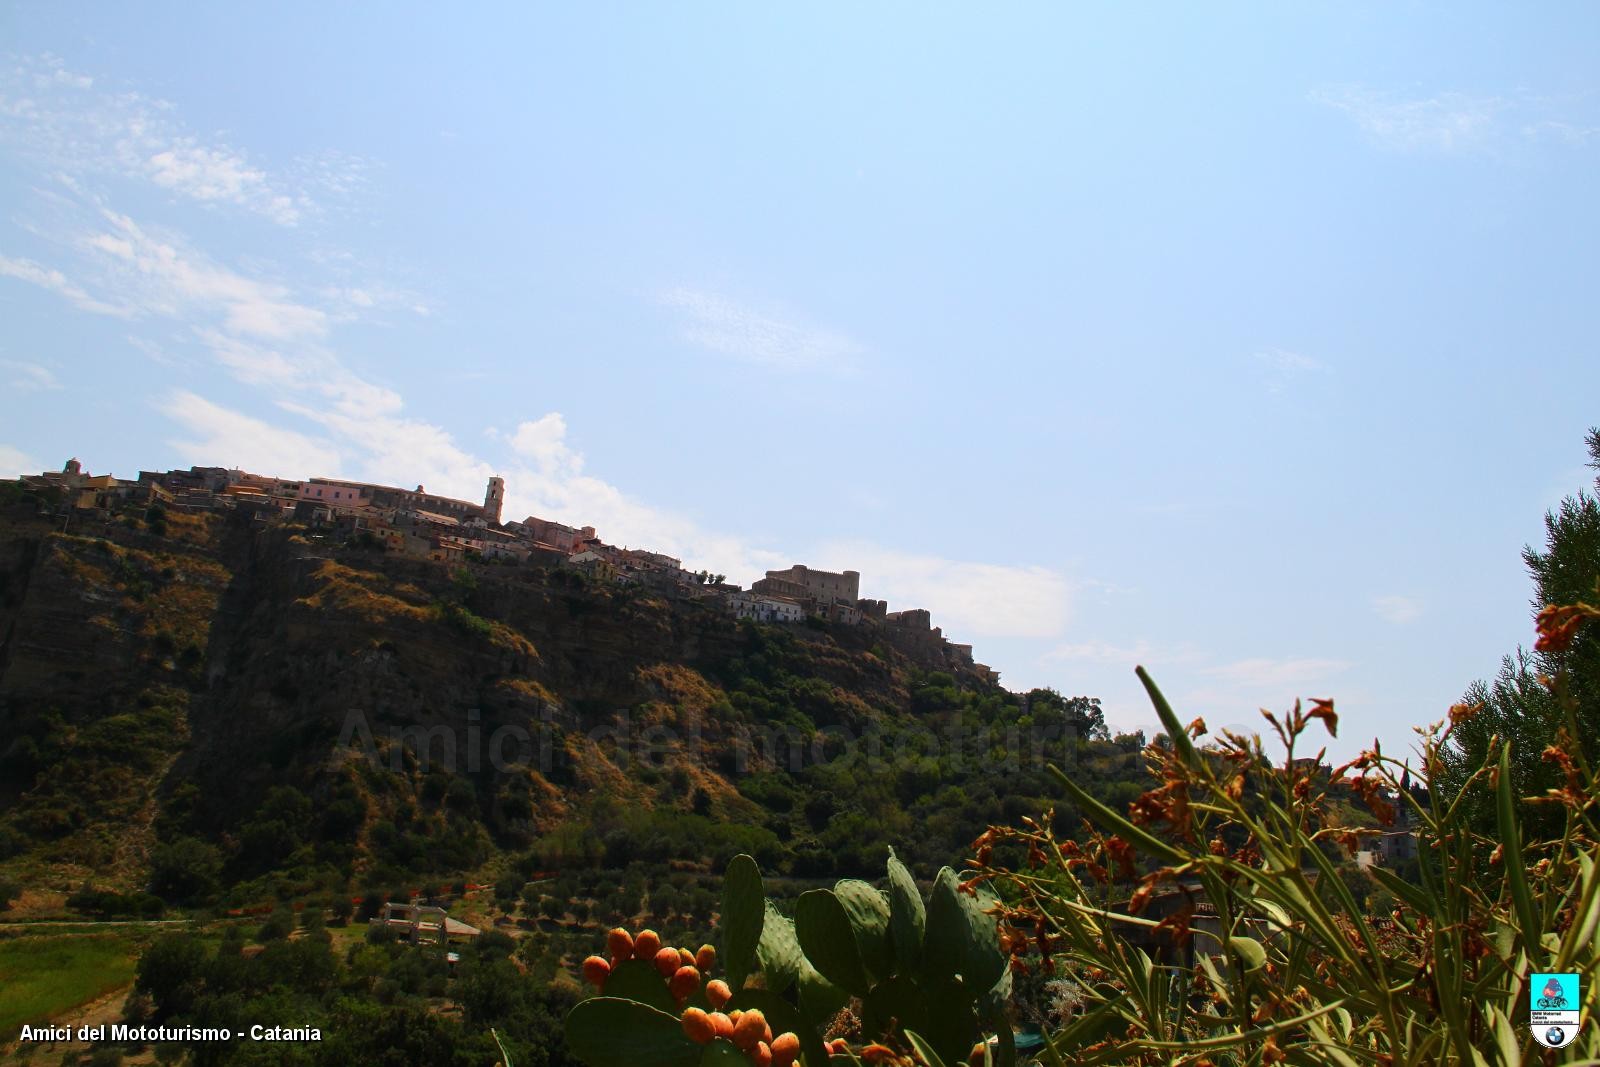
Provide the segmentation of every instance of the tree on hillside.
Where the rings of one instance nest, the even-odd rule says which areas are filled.
[[[1458,719],[1447,767],[1452,796],[1471,769],[1480,765],[1495,734],[1510,740],[1517,758],[1511,763],[1518,795],[1537,795],[1562,783],[1562,771],[1557,763],[1540,757],[1549,746],[1581,745],[1589,760],[1596,758],[1600,733],[1600,628],[1580,628],[1569,643],[1541,641],[1532,652],[1521,648],[1504,659],[1494,680],[1473,682],[1451,715]],[[1527,546],[1522,557],[1535,584],[1534,611],[1537,616],[1549,605],[1600,603],[1600,498],[1582,490],[1545,516],[1546,542],[1543,552]],[[1555,678],[1561,668],[1567,669],[1567,684],[1576,704],[1577,735],[1569,739],[1559,736],[1567,718],[1545,680]],[[1474,812],[1474,822],[1483,829],[1492,828],[1495,821],[1491,793],[1476,790],[1480,810]],[[1590,467],[1600,472],[1600,429],[1591,429],[1587,437]],[[1560,818],[1553,807],[1547,817]]]

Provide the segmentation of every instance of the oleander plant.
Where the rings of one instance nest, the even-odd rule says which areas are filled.
[[[1539,681],[1563,716],[1543,751],[1524,751],[1495,734],[1463,775],[1452,732],[1471,726],[1484,708],[1461,703],[1436,725],[1420,730],[1420,768],[1373,749],[1331,772],[1316,758],[1301,758],[1311,732],[1338,728],[1330,700],[1267,718],[1283,753],[1280,761],[1267,757],[1261,738],[1228,732],[1211,741],[1201,719],[1184,725],[1145,671],[1139,673],[1166,731],[1146,752],[1156,784],[1120,813],[1099,802],[1057,770],[1059,785],[1092,825],[1085,843],[1059,838],[1049,817],[1014,828],[991,828],[976,844],[978,878],[1003,896],[1001,938],[1018,962],[1072,989],[1070,1011],[1046,1035],[1038,1060],[1049,1067],[1072,1065],[1449,1065],[1495,1067],[1542,1061],[1528,1022],[1530,975],[1541,972],[1580,972],[1585,1022],[1575,1041],[1554,1055],[1563,1063],[1600,1064],[1596,979],[1600,977],[1600,827],[1596,823],[1597,774],[1587,754],[1565,667]],[[1416,834],[1415,881],[1375,865],[1368,870],[1387,915],[1359,903],[1339,860],[1383,835]],[[1600,609],[1578,603],[1547,608],[1539,614],[1540,652],[1561,652]],[[1516,792],[1513,771],[1520,761],[1541,761],[1557,771],[1555,784],[1533,796]],[[1336,798],[1354,796],[1373,819],[1356,821]],[[1482,797],[1492,804],[1492,825],[1476,818]]]

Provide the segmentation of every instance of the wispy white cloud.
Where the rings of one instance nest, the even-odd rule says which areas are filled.
[[[1296,657],[1254,657],[1199,667],[1186,675],[1180,671],[1173,677],[1164,671],[1166,664],[1156,663],[1154,670],[1173,706],[1184,708],[1184,714],[1202,714],[1213,727],[1256,733],[1261,727],[1257,709],[1285,709],[1296,699],[1339,697],[1338,684],[1352,666],[1348,661],[1330,658]],[[1138,698],[1127,701],[1126,708],[1138,708]]]
[[[275,173],[219,139],[208,139],[186,128],[169,102],[133,91],[106,91],[92,77],[67,70],[59,58],[47,55],[22,59],[0,70],[0,138],[70,175],[109,173],[144,182],[197,202],[238,207],[283,225],[294,225],[322,207],[322,200],[344,198],[363,184],[366,164],[343,153],[297,161]]]
[[[4,371],[7,387],[18,392],[32,392],[61,389],[61,384],[50,369],[42,365],[29,362],[5,359],[0,361],[0,371]]]
[[[1293,692],[1300,688],[1327,680],[1348,668],[1350,664],[1343,660],[1315,658],[1249,658],[1202,669],[1200,673],[1223,683],[1243,689],[1253,690]]]
[[[271,340],[290,340],[325,335],[329,318],[325,311],[294,296],[286,285],[247,276],[216,263],[172,236],[158,236],[125,215],[102,209],[96,215],[97,222],[75,240],[77,250],[87,257],[76,278],[31,260],[0,255],[0,274],[56,292],[84,311],[126,318],[160,317],[199,322],[232,335]]]
[[[1573,147],[1585,146],[1600,137],[1600,126],[1547,119],[1525,123],[1522,129],[1523,135],[1530,140],[1542,140],[1551,139]]]
[[[822,545],[818,551],[820,565],[859,570],[863,576],[863,596],[890,601],[892,610],[925,607],[934,615],[934,622],[957,640],[979,637],[1049,638],[1061,635],[1070,617],[1072,586],[1064,574],[1043,566],[1012,565],[951,559],[929,554],[908,553],[870,543],[849,541]]]
[[[29,473],[37,474],[43,469],[38,461],[17,447],[6,444],[0,444],[0,477],[12,478]]]
[[[1423,613],[1423,605],[1416,599],[1400,595],[1375,596],[1372,601],[1373,610],[1387,622],[1398,625],[1408,624],[1420,618]]]
[[[1283,393],[1295,381],[1308,375],[1325,374],[1330,370],[1324,362],[1308,355],[1279,348],[1269,348],[1256,353],[1255,358],[1265,373],[1268,392]]]
[[[1546,142],[1571,148],[1583,148],[1600,138],[1600,116],[1594,115],[1594,93],[1547,95],[1522,90],[1502,95],[1444,91],[1424,95],[1400,93],[1357,84],[1321,87],[1310,94],[1310,100],[1344,113],[1379,147],[1398,152],[1443,154],[1469,152],[1501,151],[1518,143]]]
[[[1483,147],[1494,133],[1500,118],[1512,104],[1503,98],[1445,91],[1424,97],[1409,97],[1360,85],[1320,88],[1311,94],[1312,100],[1346,113],[1378,146],[1400,151],[1452,152]]]
[[[229,333],[273,340],[320,336],[326,332],[328,315],[323,311],[293,297],[287,286],[248,277],[213,262],[176,239],[157,236],[127,217],[108,210],[101,212],[110,229],[85,237],[84,246],[101,255],[108,281],[122,291],[123,304],[143,312],[177,317],[179,307],[188,306],[208,315],[220,315],[222,324]]]
[[[552,411],[536,419],[522,422],[509,439],[510,446],[518,455],[535,463],[539,471],[554,476],[575,476],[581,471],[582,457],[568,445],[566,440],[567,426],[564,416]]]
[[[1097,640],[1063,643],[1042,654],[1041,659],[1049,663],[1082,663],[1135,666],[1189,667],[1205,661],[1204,653],[1188,643],[1172,646],[1157,646],[1146,640],[1140,639],[1129,645]]]
[[[1326,370],[1326,365],[1319,360],[1303,354],[1272,347],[1257,354],[1257,359],[1274,369],[1289,372],[1317,371]]]
[[[128,317],[134,314],[133,309],[106,302],[91,296],[84,288],[70,280],[64,273],[57,269],[46,267],[32,260],[0,255],[0,275],[23,281],[57,293],[81,309],[92,313]]]
[[[1139,664],[1150,659],[1154,651],[1148,642],[1141,640],[1132,645],[1119,645],[1102,641],[1091,641],[1060,644],[1043,655],[1044,660],[1054,662],[1082,661],[1111,664]]]
[[[292,196],[273,189],[265,172],[251,165],[241,156],[225,148],[210,148],[185,139],[149,156],[145,163],[146,174],[155,184],[202,201],[224,201],[252,208],[281,224],[293,224],[300,220],[302,208]]]
[[[188,436],[169,442],[180,451],[183,460],[195,464],[224,465],[268,473],[289,472],[336,471],[340,468],[340,455],[330,444],[219,405],[186,389],[170,393],[159,405],[161,411],[181,427]]]
[[[663,551],[679,558],[692,569],[704,568],[733,576],[735,581],[746,582],[782,564],[782,556],[738,537],[709,530],[685,516],[638,499],[599,477],[586,473],[583,453],[568,440],[567,422],[561,413],[553,412],[520,423],[512,433],[492,435],[510,446],[512,462],[498,471],[507,478],[507,515],[519,518],[532,515],[576,525],[593,525],[608,542]]]
[[[681,313],[684,338],[706,349],[754,364],[785,370],[822,369],[843,372],[852,369],[853,360],[865,351],[859,343],[841,334],[757,311],[716,293],[681,286],[661,294],[660,303]]]

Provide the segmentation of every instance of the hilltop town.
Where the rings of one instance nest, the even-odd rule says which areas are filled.
[[[574,527],[534,516],[504,521],[505,480],[489,477],[481,504],[430,493],[421,484],[411,489],[326,477],[295,480],[229,468],[192,466],[186,470],[140,471],[134,480],[92,474],[73,458],[60,469],[16,479],[24,489],[56,494],[64,523],[104,520],[132,506],[156,517],[168,511],[229,511],[257,524],[294,523],[342,539],[450,567],[479,562],[576,569],[593,581],[642,585],[669,597],[715,601],[736,618],[767,624],[800,624],[810,619],[850,626],[883,627],[901,644],[915,645],[927,658],[999,683],[999,672],[974,660],[972,645],[948,641],[925,608],[889,611],[887,601],[861,597],[858,571],[829,572],[800,564],[768,572],[747,589],[705,571],[687,572],[678,558],[643,548],[620,547],[604,542],[592,526]]]

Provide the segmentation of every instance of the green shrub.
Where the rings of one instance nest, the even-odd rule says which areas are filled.
[[[156,847],[151,854],[150,888],[153,893],[177,904],[196,904],[210,898],[217,892],[222,865],[221,853],[213,846],[194,837],[184,837]]]
[[[1120,814],[1057,771],[1059,783],[1097,828],[1086,848],[1058,838],[1049,819],[992,830],[977,842],[978,872],[1013,901],[1003,911],[1004,937],[1019,961],[1075,982],[1079,1005],[1048,1037],[1045,1062],[1124,1064],[1374,1064],[1509,1065],[1537,1061],[1539,1053],[1526,1024],[1531,973],[1575,970],[1592,976],[1600,962],[1600,830],[1595,821],[1596,776],[1576,745],[1573,713],[1541,757],[1558,765],[1565,784],[1551,794],[1521,798],[1513,791],[1512,760],[1532,758],[1497,738],[1486,758],[1455,791],[1415,790],[1404,763],[1373,750],[1327,775],[1296,759],[1314,722],[1337,727],[1331,701],[1270,720],[1286,752],[1280,764],[1265,757],[1260,739],[1230,733],[1202,748],[1203,721],[1184,726],[1142,669],[1139,673],[1166,728],[1165,741],[1146,750],[1155,784]],[[1395,910],[1382,922],[1366,913],[1332,856],[1368,843],[1376,832],[1400,833],[1418,827],[1418,885],[1377,867],[1372,874]],[[1460,705],[1423,737],[1423,785],[1440,779],[1451,731],[1477,710]],[[1563,826],[1558,837],[1540,838],[1525,831],[1524,813],[1536,806],[1555,810]],[[1377,831],[1338,815],[1337,792],[1358,796],[1384,829]],[[1475,831],[1469,815],[1476,795],[1487,794],[1497,814],[1493,834]],[[1590,1025],[1570,1048],[1587,1062],[1600,1053],[1600,1030]],[[1591,1014],[1599,1001],[1591,980],[1584,988]]]
[[[87,882],[65,900],[67,908],[104,920],[123,919],[157,919],[164,913],[166,904],[159,898],[147,893],[120,894],[114,891],[97,889]]]

